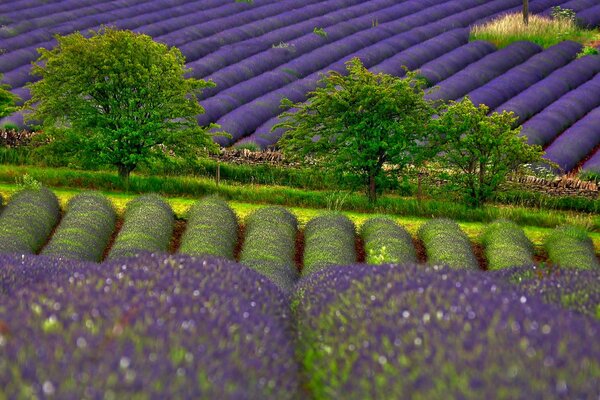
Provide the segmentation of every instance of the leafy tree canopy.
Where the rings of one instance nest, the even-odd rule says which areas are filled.
[[[8,86],[0,84],[0,118],[3,118],[11,114],[17,110],[15,104],[18,99],[18,97],[11,93]],[[2,79],[2,75],[0,75],[0,82]]]
[[[26,116],[30,120],[41,121],[45,139],[51,143],[47,147],[58,152],[69,152],[79,159],[116,166],[122,178],[127,178],[137,165],[153,158],[163,158],[173,154],[192,158],[216,147],[208,134],[208,128],[198,126],[195,116],[205,111],[197,102],[197,96],[202,89],[211,86],[210,82],[184,77],[186,72],[184,56],[178,49],[153,41],[149,36],[103,26],[99,31],[91,31],[89,39],[78,33],[56,37],[58,44],[52,50],[40,49],[40,56],[31,72],[43,79],[29,85],[32,97],[25,106],[32,111]]]
[[[388,75],[371,73],[364,67],[359,59],[355,58],[347,63],[348,76],[333,71],[323,77],[318,88],[310,93],[307,103],[292,104],[284,99],[282,107],[295,107],[298,111],[284,113],[282,122],[273,128],[283,127],[287,130],[279,144],[286,157],[306,162],[315,162],[318,166],[334,171],[341,179],[348,179],[367,188],[367,193],[372,201],[376,200],[377,193],[396,182],[398,170],[408,165],[420,162],[424,153],[424,147],[418,144],[427,138],[428,126],[435,111],[431,103],[424,99],[423,82],[417,79],[415,74],[408,72],[405,78],[399,78]]]
[[[436,160],[441,164],[443,172],[441,177],[448,181],[448,187],[462,194],[467,204],[477,207],[489,200],[507,178],[508,174],[517,170],[525,164],[541,162],[543,153],[542,147],[529,145],[525,137],[519,136],[521,127],[513,128],[516,119],[512,113],[504,112],[500,114],[495,112],[488,116],[488,107],[484,105],[475,106],[467,96],[459,102],[451,102],[447,109],[433,125],[434,136],[432,142],[439,154]]]

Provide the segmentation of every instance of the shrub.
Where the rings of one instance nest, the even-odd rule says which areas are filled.
[[[167,252],[171,237],[173,233],[174,217],[174,213],[170,206],[159,196],[155,194],[150,194],[137,197],[128,204],[124,216],[124,223],[109,253],[108,258],[113,259],[132,256],[141,251],[158,252]]]
[[[304,262],[302,274],[308,275],[329,265],[348,265],[356,262],[355,236],[355,227],[352,221],[345,216],[340,214],[331,213],[319,216],[312,219],[307,223],[304,233],[304,238],[305,244],[303,262]]]
[[[482,235],[482,242],[488,262],[488,268],[492,270],[501,269],[516,266],[533,265],[533,246],[531,242],[525,235],[523,231],[519,226],[512,222],[507,220],[499,220],[487,226]]]
[[[418,232],[418,236],[424,243],[426,250],[429,264],[444,264],[453,268],[478,269],[478,263],[473,253],[472,247],[468,237],[461,229],[456,222],[446,219],[432,219],[420,227]]]
[[[66,212],[50,241],[41,253],[50,256],[55,256],[84,261],[101,261],[102,256],[114,229],[116,220],[116,214],[112,203],[102,194],[94,192],[84,192],[74,197],[69,201]]]
[[[298,366],[294,358],[292,325],[286,296],[266,278],[244,266],[216,258],[193,259],[187,256],[150,255],[100,264],[86,263],[36,257],[0,257],[0,320],[2,324],[0,355],[0,384],[2,394],[8,398],[22,398],[25,389],[29,398],[53,397],[63,399],[112,397],[118,399],[298,399],[299,379]],[[4,326],[9,326],[14,335],[5,335]]]
[[[13,196],[0,215],[0,253],[13,253],[32,254],[37,252],[44,244],[60,217],[60,209],[58,201],[54,193],[44,187],[37,189],[23,189]]]
[[[600,368],[600,343],[597,339],[598,322],[546,303],[534,296],[527,295],[487,272],[451,270],[447,268],[410,265],[393,265],[372,266],[371,265],[333,266],[301,279],[292,303],[298,326],[297,356],[304,370],[305,385],[315,399],[535,399],[592,398],[598,394],[598,372]]]
[[[240,256],[240,262],[250,267],[266,276],[282,288],[289,291],[299,276],[295,264],[295,243],[298,225],[296,217],[283,207],[273,206],[256,210],[246,219],[244,244]]]
[[[178,251],[181,253],[193,255],[213,255],[222,257],[233,260],[234,256],[234,250],[237,242],[238,228],[238,224],[236,215],[225,201],[216,197],[207,197],[195,203],[189,210],[187,217],[187,227],[182,237],[181,245]]]
[[[544,245],[550,260],[561,267],[566,268],[595,269],[600,268],[600,264],[595,254],[593,243],[586,231],[578,227],[572,226],[563,226],[554,230],[545,240]]]
[[[362,225],[360,234],[364,242],[367,263],[372,264],[397,263],[414,263],[417,261],[415,249],[410,234],[403,228],[390,219],[384,218],[371,218]]]

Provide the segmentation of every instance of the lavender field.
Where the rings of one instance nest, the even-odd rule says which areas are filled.
[[[251,142],[263,148],[276,144],[282,132],[270,130],[277,121],[282,97],[297,102],[306,100],[308,92],[315,88],[321,74],[331,70],[345,73],[344,62],[358,56],[370,70],[401,76],[403,68],[419,69],[430,85],[440,87],[429,95],[431,99],[455,100],[467,96],[497,111],[513,110],[530,142],[548,147],[547,157],[567,172],[586,161],[582,169],[597,170],[600,138],[596,123],[600,101],[596,85],[600,71],[600,56],[591,56],[575,59],[582,46],[573,42],[563,42],[545,50],[531,43],[519,42],[499,50],[487,42],[469,42],[469,27],[509,12],[519,12],[522,2],[518,0],[409,0],[405,1],[375,0],[364,2],[350,0],[302,1],[297,0],[238,2],[230,0],[189,1],[185,0],[57,1],[12,0],[0,4],[0,72],[14,93],[27,101],[30,92],[23,86],[31,80],[30,63],[37,58],[37,47],[51,48],[55,42],[51,35],[98,29],[103,23],[148,34],[158,41],[181,48],[194,77],[213,80],[217,87],[204,91],[201,104],[207,112],[197,117],[200,124],[217,123],[232,137],[216,137],[222,146]],[[581,26],[596,27],[600,24],[597,10],[600,5],[596,0],[531,0],[530,12],[548,15],[553,5],[574,10]],[[22,124],[21,116],[15,115],[2,121]]]

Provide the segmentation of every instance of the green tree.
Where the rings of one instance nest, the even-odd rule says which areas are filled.
[[[435,149],[440,152],[436,159],[442,167],[442,178],[448,181],[449,188],[462,194],[466,202],[471,206],[477,207],[488,201],[506,179],[509,173],[516,171],[525,164],[540,162],[544,152],[540,146],[528,144],[526,138],[519,136],[520,128],[513,128],[515,119],[512,113],[504,112],[500,114],[495,112],[488,116],[488,107],[483,104],[477,107],[466,97],[459,102],[452,102],[444,113],[433,123],[434,133],[432,143]]]
[[[323,77],[318,88],[310,93],[307,103],[294,104],[284,99],[282,107],[295,107],[298,111],[282,113],[283,121],[274,127],[287,129],[279,144],[286,157],[309,163],[333,172],[340,178],[365,187],[370,200],[375,201],[378,193],[385,187],[398,182],[398,172],[409,164],[420,163],[424,148],[418,143],[426,139],[428,125],[435,111],[431,103],[424,99],[423,81],[417,79],[415,74],[408,72],[406,78],[399,78],[384,74],[371,74],[356,57],[347,63],[348,76],[333,71]]]
[[[199,127],[195,117],[204,111],[198,102],[197,96],[202,89],[211,86],[210,82],[185,77],[185,58],[179,50],[153,41],[150,36],[104,27],[97,31],[91,31],[89,39],[78,33],[57,37],[57,46],[50,50],[40,49],[40,56],[31,72],[43,79],[29,85],[33,97],[25,105],[31,111],[26,118],[41,121],[45,141],[51,142],[47,147],[58,152],[70,152],[73,157],[95,163],[116,166],[120,176],[127,180],[130,173],[141,163],[171,155],[197,157],[217,147],[207,132],[209,127]]]
[[[6,85],[0,84],[0,118],[6,117],[11,114],[17,110],[15,104],[18,99],[18,97],[13,94],[8,90],[10,88]],[[0,81],[2,80],[2,76],[0,73]]]

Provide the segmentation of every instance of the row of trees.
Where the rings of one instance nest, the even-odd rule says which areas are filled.
[[[281,106],[298,108],[296,113],[284,113],[280,126],[288,130],[279,144],[287,157],[313,163],[336,173],[339,178],[366,187],[370,199],[375,201],[378,194],[395,183],[408,167],[419,167],[428,161],[453,188],[461,190],[469,204],[478,206],[487,200],[509,173],[523,164],[541,160],[542,148],[529,146],[513,127],[514,119],[508,113],[488,115],[486,106],[475,107],[468,98],[448,104],[435,104],[425,99],[424,83],[411,71],[403,78],[369,72],[357,58],[347,64],[348,74],[330,73],[322,78],[320,87],[309,94],[309,101],[297,105],[285,100]],[[46,152],[56,152],[79,159],[116,167],[124,180],[141,163],[174,155],[195,158],[217,149],[208,132],[215,126],[199,127],[195,117],[203,112],[196,96],[211,82],[186,77],[185,59],[179,50],[153,41],[149,36],[104,27],[87,38],[79,33],[57,37],[57,46],[50,50],[43,50],[32,71],[40,80],[29,85],[32,97],[24,106],[28,121],[40,121],[42,134],[36,136]],[[0,118],[14,111],[15,97],[2,86],[0,90]]]

